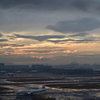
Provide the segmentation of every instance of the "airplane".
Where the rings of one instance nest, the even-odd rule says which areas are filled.
[[[39,89],[34,89],[24,90],[20,90],[15,93],[18,94],[29,94],[30,95],[31,94],[32,96],[32,93],[40,92],[45,90],[45,85],[47,84],[45,84]]]

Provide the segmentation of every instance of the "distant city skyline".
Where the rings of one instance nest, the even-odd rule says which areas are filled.
[[[81,64],[87,63],[88,64],[93,64],[95,63],[100,64],[100,1],[98,0],[18,0],[7,0],[4,0],[0,1],[0,62],[10,63],[17,64],[47,64],[51,65],[68,64],[74,61],[75,61]]]

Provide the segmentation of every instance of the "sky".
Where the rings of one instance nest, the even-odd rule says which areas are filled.
[[[3,62],[8,64],[12,63],[15,64],[46,64],[55,65],[64,64],[68,64],[74,61],[75,61],[81,64],[87,63],[89,64],[93,64],[95,63],[100,64],[100,0],[0,0],[0,62]]]

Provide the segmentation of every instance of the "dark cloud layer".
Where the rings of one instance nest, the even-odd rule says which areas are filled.
[[[98,0],[0,0],[0,8],[2,9],[15,8],[28,9],[32,9],[47,10],[67,10],[65,9],[71,10],[69,9],[74,10],[76,7],[76,9],[84,11],[88,10],[88,8],[93,8],[93,3],[94,5],[94,9],[96,9],[95,4],[96,6],[99,2],[100,4],[100,1]],[[100,6],[98,4],[97,10]]]
[[[0,42],[5,42],[9,40],[6,39],[0,39]]]
[[[0,47],[8,46],[17,47],[23,47],[25,45],[23,44],[0,44]]]
[[[83,37],[89,34],[90,33],[80,33],[73,35],[69,35],[69,37],[75,37],[80,36],[78,37]]]
[[[55,38],[64,38],[66,36],[62,35],[50,35],[38,36],[27,36],[29,35],[25,36],[26,35],[13,34],[18,38],[23,38],[30,39],[34,39],[40,41],[44,41],[48,39]]]
[[[55,24],[57,25],[49,25],[45,28],[53,30],[58,32],[65,33],[73,32],[73,33],[77,32],[81,32],[90,31],[95,29],[100,28],[100,21],[94,18],[82,18],[82,19],[70,21],[61,21],[57,23]]]

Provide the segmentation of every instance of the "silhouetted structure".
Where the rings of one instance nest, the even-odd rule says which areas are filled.
[[[46,65],[42,65],[34,64],[36,65],[32,65],[32,69],[35,70],[42,71],[40,72],[44,72],[47,71],[45,72],[52,70],[52,66]]]

